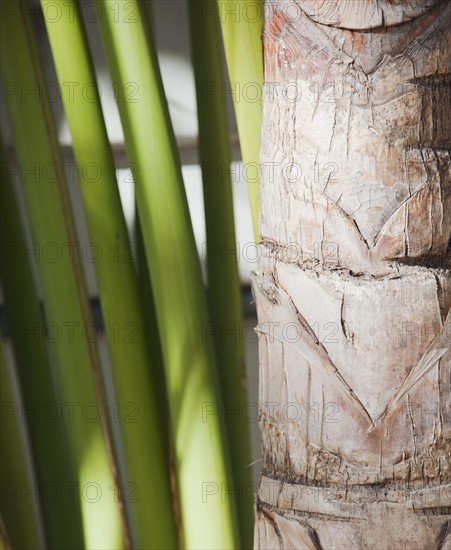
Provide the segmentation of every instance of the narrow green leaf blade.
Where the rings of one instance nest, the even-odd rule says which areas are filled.
[[[124,10],[116,18],[113,11],[115,1],[98,2],[103,14],[100,23],[113,81],[119,90],[118,101],[129,159],[136,168],[134,172],[138,208],[155,301],[167,377],[168,390],[185,544],[187,548],[234,548],[239,546],[234,503],[229,498],[223,503],[219,493],[208,499],[207,488],[215,487],[219,492],[225,483],[230,486],[228,453],[218,416],[202,421],[202,406],[208,403],[218,403],[217,376],[212,346],[205,339],[203,333],[208,317],[199,264],[176,150],[155,53],[151,44],[149,28],[144,24],[143,4],[135,0],[127,3],[128,9],[133,8],[134,19],[126,19]],[[130,81],[139,85],[138,102],[127,102],[125,87]]]
[[[22,421],[19,409],[19,396],[14,389],[9,366],[6,361],[3,346],[3,342],[0,338],[0,381],[1,423],[0,440],[2,452],[0,454],[0,483],[2,497],[0,501],[0,509],[10,541],[14,548],[42,548],[42,541],[39,531],[37,505],[31,494],[26,498],[25,490],[32,490],[36,487],[26,460],[26,448],[23,441],[26,436],[26,424]]]
[[[222,393],[221,411],[234,411],[238,414],[226,414],[226,424],[231,454],[234,478],[239,495],[252,485],[249,430],[242,414],[247,402],[244,344],[242,337],[243,326],[240,282],[237,263],[232,188],[230,173],[231,164],[226,105],[219,94],[205,95],[207,87],[219,89],[223,80],[219,36],[219,26],[216,17],[204,17],[208,7],[212,3],[207,0],[189,0],[192,52],[196,85],[199,131],[199,145],[203,182],[207,241],[206,250],[208,273],[208,301],[211,323],[208,333],[214,340]],[[237,498],[242,547],[251,549],[253,542],[253,512],[251,499]]]
[[[233,97],[242,155],[245,164],[254,163],[260,167],[260,158],[263,94],[263,55],[261,38],[263,25],[263,0],[252,0],[244,2],[237,2],[233,0],[217,0],[217,10],[214,10],[211,2],[206,6],[203,16],[205,20],[219,16],[222,32],[231,87],[235,92]],[[253,222],[255,238],[259,240],[259,181],[248,180],[247,183]]]
[[[77,242],[57,139],[48,103],[43,95],[23,94],[23,90],[44,90],[44,80],[26,3],[19,0],[8,5],[13,8],[1,20],[1,69],[2,82],[11,88],[6,101],[18,158],[21,168],[22,182],[34,237],[39,249],[38,269],[45,307],[46,319],[61,335],[49,344],[56,363],[54,374],[58,392],[60,410],[67,410],[67,402],[74,412],[73,420],[67,420],[65,425],[73,477],[67,482],[75,484],[75,497],[82,512],[85,548],[122,547],[121,513],[111,488],[115,479],[115,464],[109,444],[105,406],[102,400],[98,360],[94,342],[88,331],[92,327]],[[91,404],[98,407],[99,415],[95,423],[81,413]],[[50,255],[50,246],[62,255],[55,260],[54,255]],[[86,489],[97,490],[95,499]]]
[[[6,161],[6,157],[2,147],[1,151],[0,210],[0,222],[2,246],[5,255],[0,263],[0,275],[4,296],[4,302],[11,330],[14,349],[24,402],[17,404],[21,416],[26,410],[38,485],[42,487],[55,486],[62,490],[65,484],[70,478],[70,470],[67,464],[67,447],[63,438],[63,420],[60,415],[58,421],[46,421],[45,411],[58,402],[53,381],[50,362],[45,343],[45,334],[30,263],[30,257],[24,252],[29,248],[22,228],[11,175],[15,170],[15,164]],[[81,547],[83,543],[83,535],[80,511],[74,501],[66,496],[56,500],[47,498],[39,499],[48,543],[55,548],[66,548]]]
[[[177,534],[172,508],[168,464],[168,453],[163,432],[164,426],[160,420],[166,412],[158,408],[146,339],[135,270],[128,253],[130,245],[115,174],[115,168],[101,108],[100,99],[95,87],[88,97],[81,92],[95,81],[95,74],[90,58],[78,3],[74,0],[69,0],[60,7],[60,18],[47,18],[46,24],[62,94],[66,115],[71,133],[90,236],[103,253],[95,264],[102,310],[105,324],[115,390],[119,405],[118,419],[122,437],[128,483],[138,489],[137,498],[129,504],[133,517],[137,546],[143,548],[175,548],[177,541]],[[97,166],[99,176],[95,183],[89,180],[87,167],[91,165]],[[74,81],[78,86],[74,93],[62,83]],[[44,13],[50,14],[52,10],[46,10],[53,2],[42,0]],[[90,121],[87,132],[86,121]],[[111,330],[116,326],[118,331]]]

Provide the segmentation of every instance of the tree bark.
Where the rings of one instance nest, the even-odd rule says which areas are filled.
[[[259,320],[260,382],[260,421],[264,467],[256,506],[255,549],[451,549],[451,246],[451,2],[444,0],[266,0],[264,36],[265,90],[261,160],[262,174],[260,230],[263,239],[261,260],[252,281]]]

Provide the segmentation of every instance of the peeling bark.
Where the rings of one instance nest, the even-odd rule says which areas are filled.
[[[354,1],[267,0],[264,36],[265,80],[260,231],[263,239],[261,260],[252,281],[259,319],[260,373],[260,418],[264,471],[258,496],[255,548],[352,549],[445,549],[451,545],[451,157],[451,3],[446,1],[362,0]]]

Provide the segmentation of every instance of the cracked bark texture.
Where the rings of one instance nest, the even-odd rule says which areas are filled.
[[[436,0],[266,0],[264,33],[265,85],[262,149],[261,219],[262,257],[252,279],[260,332],[260,421],[264,470],[256,503],[255,549],[451,549],[451,244],[451,2]]]

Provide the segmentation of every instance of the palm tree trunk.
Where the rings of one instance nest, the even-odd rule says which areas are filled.
[[[451,279],[450,275],[451,191],[451,2],[438,0],[320,0],[266,0],[264,37],[265,87],[262,143],[261,258],[252,282],[259,317],[260,375],[260,420],[264,469],[257,500],[255,548],[352,549],[443,549],[451,547]]]

